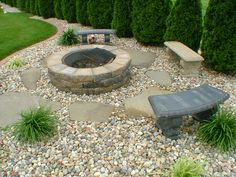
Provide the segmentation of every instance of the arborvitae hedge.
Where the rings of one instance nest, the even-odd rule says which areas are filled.
[[[39,0],[35,0],[35,10],[34,8],[35,14],[40,16],[39,7]]]
[[[236,9],[236,0],[226,0],[220,1],[214,0],[210,0],[206,13],[205,17],[204,28],[202,43],[202,53],[205,59],[206,65],[215,70],[221,72],[228,74],[236,74]]]
[[[26,6],[25,0],[17,0],[17,8],[18,8],[23,11],[25,10],[25,4]]]
[[[201,4],[201,0],[177,0],[169,15],[167,19],[167,29],[164,37],[165,41],[178,41],[183,43],[189,47],[196,51],[199,49],[202,33],[202,17]]]
[[[61,4],[61,0],[54,0],[54,7],[55,17],[58,19],[63,19],[62,10]]]
[[[40,15],[44,18],[49,18],[54,16],[54,13],[53,0],[39,0],[38,2]]]
[[[25,10],[26,12],[30,12],[30,0],[25,0]]]
[[[133,0],[132,25],[132,29],[134,36],[138,42],[140,42],[144,44],[148,44],[157,45],[162,44],[164,41],[163,37],[166,30],[166,19],[169,14],[171,4],[171,0]]]
[[[76,22],[76,0],[62,0],[62,10],[63,18],[66,20],[70,23],[72,22]]]
[[[17,0],[12,0],[12,6],[15,7],[17,6]]]
[[[13,6],[13,0],[6,0],[6,4],[7,4],[11,6]]]
[[[35,0],[30,0],[30,11],[32,14],[36,14],[35,11]]]
[[[83,25],[88,26],[90,25],[88,17],[87,8],[87,4],[89,0],[76,0],[76,13],[77,21]]]
[[[117,31],[116,33],[118,37],[131,37],[132,35],[132,31],[131,26],[132,18],[131,14],[132,6],[132,0],[115,0],[114,7],[113,17],[112,24],[112,28],[116,29]]]
[[[113,13],[113,0],[89,0],[88,5],[87,3],[88,9],[88,15],[90,23],[94,28],[111,28],[112,17]]]

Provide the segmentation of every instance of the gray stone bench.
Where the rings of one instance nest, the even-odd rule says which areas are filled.
[[[201,65],[201,62],[204,61],[204,58],[200,55],[188,47],[181,43],[177,41],[167,41],[163,43],[167,48],[169,52],[169,54],[175,58],[176,58],[176,56],[180,58],[180,65],[183,67],[182,74],[187,75],[194,76],[198,75],[199,69]]]
[[[88,37],[86,37],[90,34],[104,34],[104,43],[110,43],[110,34],[115,34],[116,32],[116,30],[108,29],[94,29],[90,30],[84,30],[76,32],[76,35],[82,35],[82,43],[86,43],[87,45],[88,41]]]
[[[229,98],[229,94],[221,90],[206,84],[204,84],[196,88],[181,92],[170,94],[165,95],[151,96],[148,98],[151,105],[156,116],[156,126],[162,130],[163,134],[167,137],[171,139],[178,139],[178,130],[182,123],[182,116],[191,115],[195,119],[201,122],[210,118],[218,109],[218,105],[223,102]]]

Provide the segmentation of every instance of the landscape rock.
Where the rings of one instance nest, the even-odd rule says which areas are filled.
[[[138,116],[151,117],[155,118],[155,115],[151,106],[148,100],[148,97],[152,95],[161,95],[170,93],[169,91],[161,90],[160,89],[155,87],[151,87],[146,90],[141,94],[135,97],[126,99],[125,102],[125,108],[127,113],[131,116]]]
[[[32,68],[28,70],[22,72],[21,77],[21,79],[24,85],[27,89],[36,89],[36,85],[38,80],[40,79],[41,75],[41,70],[37,68]]]
[[[146,74],[147,76],[162,86],[171,86],[171,78],[168,72],[164,71],[147,71]]]
[[[100,103],[91,102],[93,103],[76,102],[78,103],[73,103],[73,104],[69,106],[70,118],[73,120],[84,121],[103,122],[107,121],[112,112],[114,108],[113,106]]]
[[[156,56],[155,53],[149,52],[140,51],[131,49],[123,49],[126,50],[128,52],[131,58],[131,66],[142,67],[149,67],[154,61]]]
[[[50,101],[43,99],[40,97],[32,95],[28,93],[24,93],[8,92],[10,93],[6,93],[0,96],[0,127],[4,127],[12,124],[16,122],[20,119],[20,114],[22,111],[26,111],[34,107],[38,107],[38,106],[42,105],[46,107],[51,107],[52,110],[55,111],[59,109],[60,107],[60,103]]]

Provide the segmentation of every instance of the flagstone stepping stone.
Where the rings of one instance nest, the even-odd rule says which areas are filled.
[[[158,83],[163,86],[171,86],[171,78],[168,72],[164,71],[147,71],[146,74],[147,76]]]
[[[142,67],[149,67],[154,61],[156,56],[155,53],[149,52],[139,51],[131,49],[123,49],[126,50],[128,52],[131,58],[131,66]]]
[[[41,70],[37,68],[32,68],[28,70],[22,72],[21,77],[21,79],[24,85],[27,89],[36,89],[36,85],[38,80],[40,79],[41,75]]]
[[[125,102],[125,109],[128,115],[135,117],[143,116],[146,117],[151,117],[155,118],[155,115],[151,106],[148,100],[148,97],[152,95],[161,95],[170,93],[169,91],[161,90],[158,88],[154,87],[150,87],[141,94],[135,97],[126,99]]]
[[[70,117],[72,120],[83,121],[103,122],[106,122],[114,109],[114,107],[113,106],[100,103],[91,102],[91,103],[80,102],[76,102],[69,106]]]
[[[49,101],[37,96],[35,96],[25,92],[19,93],[13,92],[9,92],[11,93],[6,93],[0,96],[0,127],[4,127],[8,125],[10,125],[16,122],[21,118],[19,114],[23,111],[25,111],[29,110],[34,107],[36,107],[42,105],[46,107],[52,107],[50,108],[54,111],[60,109],[60,103]]]

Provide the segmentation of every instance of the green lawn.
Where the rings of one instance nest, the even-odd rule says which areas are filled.
[[[57,32],[57,28],[45,22],[38,20],[33,19],[29,19],[30,15],[31,14],[21,13],[10,13],[4,14],[0,10],[0,60],[1,60],[8,55],[16,51],[26,47],[43,40],[51,36]]]

